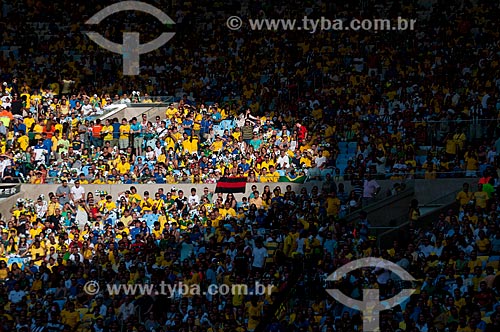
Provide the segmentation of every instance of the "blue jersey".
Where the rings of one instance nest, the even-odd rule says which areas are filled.
[[[119,125],[121,124],[117,122],[112,124],[113,130],[113,139],[118,139],[120,135],[120,130],[119,130],[121,125]]]

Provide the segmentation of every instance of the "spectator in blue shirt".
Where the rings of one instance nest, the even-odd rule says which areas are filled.
[[[250,169],[250,165],[247,163],[245,158],[244,157],[241,161],[241,163],[237,166],[239,167],[246,173]]]
[[[184,129],[184,133],[188,133],[186,134],[190,137],[192,134],[192,128],[194,121],[193,123],[192,115],[190,114],[185,118],[187,119],[183,120],[182,125]]]
[[[120,130],[119,130],[121,125],[118,119],[119,118],[114,118],[113,121],[112,125],[113,129],[113,140],[111,145],[114,146],[118,146],[118,143],[120,135]]]
[[[15,121],[13,127],[14,133],[22,132],[24,134],[26,131],[26,126],[23,122],[23,119],[18,117]]]
[[[78,100],[74,94],[70,99],[69,101],[69,105],[71,109],[74,109],[76,107],[76,103],[81,101],[79,99]]]
[[[205,115],[201,122],[200,135],[201,141],[202,143],[206,140],[207,136],[209,133],[212,126],[212,122],[209,115]]]
[[[135,223],[135,227],[131,228],[130,231],[130,235],[132,239],[135,239],[136,237],[136,235],[140,234],[142,230],[141,227],[141,222],[138,220],[136,220]]]
[[[165,179],[162,174],[157,171],[155,171],[153,175],[154,175],[155,181],[156,183],[160,183],[162,184],[166,183]]]
[[[53,143],[51,139],[49,138],[48,137],[46,133],[43,133],[43,144],[42,142],[43,147],[47,152],[47,154],[45,156],[46,162],[45,160],[46,165],[49,165],[50,157],[50,156],[52,149]]]
[[[262,140],[258,137],[258,133],[254,132],[253,134],[253,138],[251,139],[249,143],[254,149],[254,150],[258,150],[262,144]]]
[[[219,123],[221,121],[222,117],[218,109],[216,108],[212,110],[215,112],[213,113],[212,118],[214,122]]]
[[[130,128],[133,136],[133,146],[135,149],[137,155],[142,155],[143,137],[143,129],[142,124],[138,122],[136,117],[132,118],[132,123]]]

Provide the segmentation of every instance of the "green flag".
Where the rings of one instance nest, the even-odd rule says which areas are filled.
[[[288,177],[290,176],[280,176],[278,183],[279,182],[286,182],[301,183],[301,184],[305,182],[306,178],[305,174],[304,176],[300,176],[293,178]]]

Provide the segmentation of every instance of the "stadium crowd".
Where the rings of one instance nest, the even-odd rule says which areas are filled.
[[[11,211],[12,218],[1,222],[2,234],[0,272],[0,294],[3,331],[34,331],[116,331],[124,329],[132,331],[254,331],[261,321],[269,322],[261,328],[267,331],[353,331],[361,329],[362,321],[359,313],[336,302],[325,293],[324,288],[339,288],[352,298],[360,298],[364,288],[379,288],[383,299],[390,298],[404,288],[414,288],[418,291],[405,303],[381,315],[382,331],[496,331],[500,324],[498,267],[500,255],[500,231],[498,226],[499,200],[496,190],[490,191],[491,178],[482,178],[475,189],[466,184],[456,197],[456,205],[429,225],[420,224],[418,204],[412,204],[409,213],[410,226],[387,248],[378,248],[367,213],[361,209],[358,219],[348,223],[338,218],[340,198],[345,205],[348,197],[338,198],[334,188],[314,188],[296,193],[288,187],[265,188],[266,202],[255,192],[239,201],[231,194],[215,194],[206,188],[199,194],[194,189],[187,195],[173,187],[167,193],[161,188],[156,192],[139,194],[134,186],[120,194],[116,203],[111,195],[101,191],[98,198],[86,193],[78,182],[71,189],[66,180],[52,193],[38,198],[34,206],[21,199]],[[234,293],[219,295],[144,294],[108,293],[108,285],[152,285],[157,292],[162,281],[170,285],[198,285],[204,292],[212,285],[246,285],[251,293],[258,283],[272,286],[269,293],[257,296]],[[332,285],[325,281],[326,276],[349,261],[363,257],[379,257],[395,262],[418,280],[414,285],[402,282],[389,271],[379,268],[354,271],[340,282]],[[100,292],[88,286],[89,282],[99,285]]]
[[[0,117],[2,182],[60,183],[58,189],[31,202],[21,199],[11,211],[3,211],[0,274],[0,328],[4,331],[253,331],[271,315],[279,296],[295,289],[275,320],[261,328],[271,331],[360,331],[361,315],[338,304],[324,292],[324,277],[348,261],[361,257],[381,257],[394,261],[421,281],[414,296],[400,308],[383,312],[381,331],[492,332],[500,326],[498,264],[499,248],[497,173],[499,91],[497,5],[483,0],[427,7],[408,1],[385,8],[365,0],[358,5],[325,3],[311,7],[311,16],[335,13],[349,17],[371,12],[392,17],[427,13],[416,32],[374,34],[369,32],[328,34],[293,33],[286,38],[270,32],[257,36],[254,31],[227,32],[223,18],[202,1],[178,8],[175,18],[179,35],[171,45],[141,58],[143,75],[136,78],[119,77],[121,61],[109,61],[113,56],[74,36],[87,9],[72,1],[63,7],[34,4],[33,11],[15,3],[4,5],[2,15],[13,22],[4,26],[4,42],[21,48],[5,52],[0,62],[3,80]],[[481,186],[463,189],[457,197],[457,206],[428,226],[418,224],[418,205],[410,208],[411,229],[388,250],[378,248],[370,230],[369,216],[362,210],[359,220],[349,224],[339,218],[341,208],[366,198],[359,183],[374,181],[372,177],[400,180],[406,178],[481,177]],[[105,291],[89,295],[87,281],[97,281],[103,291],[107,284],[159,284],[162,280],[168,283],[200,284],[204,290],[214,284],[273,284],[275,292],[258,297],[239,294],[212,296],[110,295]],[[249,182],[270,182],[262,194],[254,190],[242,200],[209,191],[182,193],[173,186],[177,183],[214,183],[222,176],[245,175]],[[155,102],[155,96],[186,93],[156,118],[97,120],[111,103]],[[353,298],[360,298],[363,287],[379,288],[385,299],[407,286],[383,271],[355,271],[338,286]],[[298,15],[297,10],[250,1],[249,15]],[[295,192],[278,180],[285,175],[289,181],[305,176],[323,182],[321,187]],[[88,184],[123,183],[131,186],[116,198],[104,192],[89,193],[83,188]],[[165,183],[172,187],[167,191],[137,193],[134,183]],[[43,13],[49,23],[47,40],[38,39],[35,23]],[[359,189],[348,194],[342,189],[347,180]],[[345,156],[343,148],[352,141],[356,149]],[[288,284],[300,269],[298,288]],[[32,50],[41,50],[51,57],[32,56]],[[110,27],[110,36],[119,32]]]
[[[306,40],[287,44],[276,35],[268,34],[260,50],[255,50],[252,31],[242,31],[228,39],[204,41],[205,57],[187,51],[183,57],[172,53],[185,42],[158,50],[171,68],[145,58],[141,78],[114,77],[121,71],[106,62],[101,50],[82,55],[80,61],[59,61],[58,57],[47,59],[51,64],[38,64],[39,59],[28,55],[25,47],[4,53],[2,99],[1,127],[3,160],[0,164],[3,181],[27,181],[34,183],[79,177],[82,172],[90,183],[136,183],[215,182],[219,176],[215,172],[247,175],[251,181],[275,182],[276,176],[323,178],[327,172],[350,178],[354,172],[362,179],[367,169],[383,178],[417,177],[422,178],[474,176],[491,167],[496,168],[499,100],[498,55],[494,32],[487,29],[476,32],[478,28],[467,16],[488,18],[498,9],[482,2],[476,6],[441,8],[437,3],[428,18],[410,38],[404,33],[377,35],[361,32],[337,43],[339,36],[329,39],[322,35]],[[137,119],[96,119],[109,103],[151,102],[159,95],[176,95],[184,93],[184,97],[167,108],[164,116],[149,119],[147,114]],[[432,42],[438,15],[449,15],[456,12],[464,13],[454,20],[461,30],[475,33],[457,39],[452,49],[445,45],[455,24],[440,26],[436,47]],[[424,9],[409,4],[398,7],[394,4],[393,8],[367,7],[388,16],[393,11],[414,15]],[[88,63],[99,68],[111,68],[107,83],[88,75]],[[318,7],[315,15],[334,10],[347,16],[353,11],[333,4]],[[188,21],[201,19],[193,14],[197,10],[188,6],[175,13]],[[38,41],[40,47],[65,30],[61,21],[58,26],[49,26],[48,41]],[[160,79],[156,73],[163,70],[180,74],[181,79]],[[273,53],[273,63],[255,63],[262,52]],[[343,142],[356,142],[355,149],[347,154],[342,149]],[[238,75],[236,66],[252,71],[253,75]],[[277,50],[287,49],[291,55],[284,59]],[[199,78],[198,67],[206,67],[206,72]],[[463,52],[474,44],[475,52]],[[28,34],[26,25],[18,32]],[[221,27],[213,25],[215,36]],[[265,8],[250,8],[251,13]]]

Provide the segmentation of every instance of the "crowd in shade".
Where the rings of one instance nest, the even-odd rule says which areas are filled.
[[[336,287],[354,299],[361,299],[364,288],[378,288],[383,299],[390,299],[402,289],[415,286],[416,292],[404,303],[380,314],[382,332],[497,332],[500,325],[498,262],[500,254],[498,175],[500,88],[498,29],[499,3],[478,0],[443,5],[433,1],[400,1],[387,6],[370,1],[342,3],[302,1],[268,4],[251,0],[239,7],[204,1],[190,2],[171,9],[151,0],[174,18],[176,35],[166,46],[141,57],[141,76],[121,76],[122,58],[96,46],[80,33],[85,20],[107,4],[90,0],[85,7],[75,2],[66,3],[16,2],[2,4],[2,47],[1,51],[0,168],[2,183],[57,183],[57,189],[40,196],[33,202],[21,198],[10,211],[1,211],[0,282],[0,330],[25,332],[90,331],[220,332],[225,331],[353,332],[362,330],[362,315],[332,299],[324,289]],[[418,204],[410,205],[408,229],[388,248],[379,248],[371,229],[370,217],[363,209],[352,223],[343,219],[343,210],[362,207],[381,191],[377,180],[431,179],[466,176],[468,184],[458,193],[455,206],[428,225],[421,223]],[[245,11],[244,17],[302,18],[305,10],[309,17],[417,17],[416,31],[374,33],[369,31],[317,32],[253,31],[246,26],[239,31],[229,31],[224,23],[232,9]],[[248,293],[207,294],[109,293],[108,285],[152,285],[155,291],[160,284],[199,286],[204,293],[212,286],[247,285]],[[348,262],[361,257],[381,257],[398,264],[418,280],[410,286],[382,267],[353,271],[335,285],[325,281],[326,276]],[[111,105],[153,104],[163,99],[157,96],[175,96],[173,103],[162,106],[161,115],[140,114],[137,118],[106,118]],[[215,193],[202,185],[216,183],[223,177],[242,177],[256,186],[240,200],[232,194]],[[102,23],[108,37],[120,40],[122,20],[131,18],[118,15]],[[125,184],[127,189],[115,196],[102,191],[88,192],[87,184]],[[166,27],[137,16],[146,26],[144,38]],[[135,184],[162,183],[166,187],[138,192]],[[320,181],[309,190],[286,182]],[[257,285],[269,286],[270,292],[255,296]],[[187,193],[175,187],[180,183],[194,185]],[[266,182],[263,192],[258,192],[256,184]],[[343,190],[348,181],[351,192]]]

